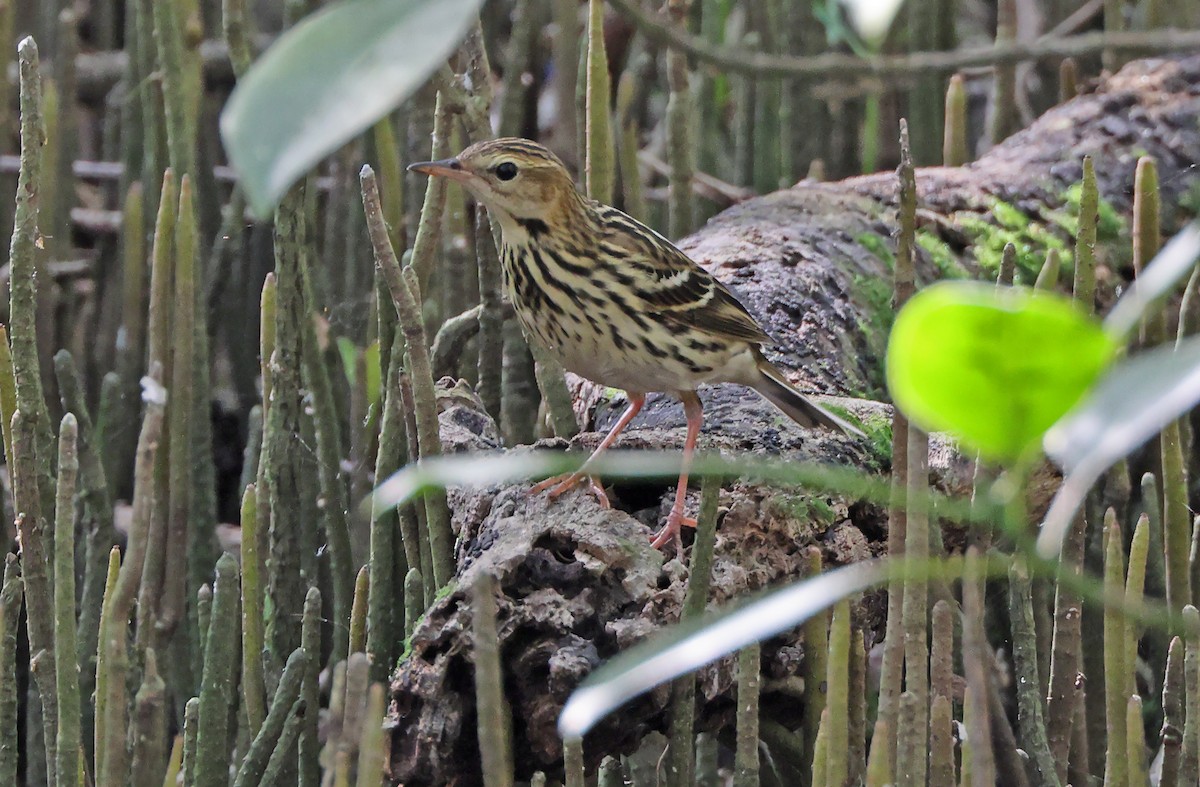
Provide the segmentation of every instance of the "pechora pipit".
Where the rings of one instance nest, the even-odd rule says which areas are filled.
[[[501,258],[507,294],[527,335],[553,353],[566,369],[601,384],[626,390],[630,405],[579,471],[538,484],[535,492],[551,486],[553,498],[584,482],[607,505],[603,490],[587,473],[590,463],[610,445],[642,408],[647,392],[668,391],[682,399],[688,420],[682,468],[671,513],[652,541],[657,548],[673,541],[678,549],[680,526],[695,526],[683,513],[688,471],[703,418],[698,386],[729,381],[751,387],[803,427],[822,426],[860,435],[859,430],[803,396],[761,352],[761,346],[773,341],[726,287],[661,235],[615,208],[598,203],[580,194],[563,162],[542,145],[525,139],[504,138],[474,144],[453,159],[412,164],[408,169],[458,181],[483,204],[501,227]]]

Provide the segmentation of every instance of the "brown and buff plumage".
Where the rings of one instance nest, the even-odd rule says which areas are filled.
[[[664,391],[676,394],[684,403],[689,426],[676,498],[666,523],[653,540],[656,546],[678,541],[679,527],[695,523],[682,515],[688,468],[702,420],[698,386],[729,381],[752,387],[803,427],[821,426],[859,434],[856,428],[802,396],[762,354],[760,347],[773,341],[725,286],[658,233],[624,213],[581,195],[561,161],[545,147],[525,139],[505,138],[473,144],[454,159],[412,165],[409,169],[458,181],[480,201],[500,225],[506,290],[526,334],[553,353],[565,368],[590,380],[627,391],[631,404],[588,461],[605,450],[642,407],[647,392]],[[586,475],[587,463],[577,473],[541,484],[535,490],[552,484],[555,497],[581,482],[587,482],[605,505],[603,490]]]

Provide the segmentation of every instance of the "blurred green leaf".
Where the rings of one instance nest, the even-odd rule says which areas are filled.
[[[347,337],[337,337],[335,341],[338,353],[341,360],[345,377],[351,388],[355,386],[357,382],[356,366],[358,353],[358,349],[351,339]]]
[[[583,453],[543,450],[434,457],[405,467],[379,484],[365,503],[376,512],[403,504],[430,490],[518,483],[578,469],[587,456]],[[698,454],[691,467],[690,476],[696,479],[711,476],[745,479],[765,483],[803,486],[806,490],[838,494],[850,499],[886,505],[891,498],[890,479],[855,468],[771,457],[742,456],[734,459],[712,454]],[[590,469],[601,478],[650,479],[675,479],[681,468],[681,454],[673,451],[638,451],[613,449],[600,456]],[[929,502],[941,516],[965,522],[997,522],[1001,511],[993,502],[950,497],[930,490]]]
[[[1104,327],[1119,341],[1132,334],[1140,323],[1144,314],[1151,308],[1158,308],[1158,300],[1167,294],[1174,285],[1190,272],[1200,255],[1200,222],[1193,221],[1176,235],[1158,253],[1116,303],[1104,322]]]
[[[668,627],[626,651],[592,673],[569,698],[559,718],[558,732],[563,738],[583,736],[607,714],[629,700],[657,686],[691,672],[752,643],[763,641],[797,625],[846,598],[896,580],[941,581],[948,582],[962,578],[965,567],[962,557],[926,559],[886,558],[864,561],[844,566],[760,595],[731,609]],[[1130,605],[1124,597],[1107,598],[1100,579],[1084,574],[1063,579],[1088,602],[1110,606],[1144,625],[1166,626],[1171,617],[1162,603],[1148,598]],[[994,557],[982,559],[979,569],[983,577],[1007,576],[1011,557],[997,553]],[[1030,571],[1048,578],[1056,576],[1056,563],[1031,559]]]
[[[366,387],[367,401],[371,403],[380,401],[382,381],[382,376],[380,348],[379,340],[374,340],[365,349]]]
[[[365,348],[360,351],[351,339],[339,336],[336,340],[336,346],[343,366],[343,370],[347,381],[352,388],[358,384],[357,373],[358,359],[362,356],[366,372],[365,389],[367,404],[378,402],[381,392],[381,382],[380,350],[378,340],[372,342]]]
[[[1065,471],[1064,480],[1046,515],[1038,541],[1038,553],[1047,558],[1057,554],[1069,523],[1094,482],[1115,462],[1141,445],[1171,420],[1178,417],[1200,402],[1200,337],[1193,337],[1176,344],[1172,343],[1138,355],[1116,365],[1099,383],[1083,402],[1046,433],[1044,442],[1045,450]]]
[[[947,431],[987,459],[1012,463],[1040,444],[1044,433],[1083,397],[1117,352],[1117,342],[1066,298],[1025,288],[1002,288],[978,282],[956,281],[936,284],[914,295],[897,316],[887,352],[887,380],[894,401],[913,421],[927,431]]]
[[[568,700],[559,718],[559,733],[564,738],[582,736],[601,718],[630,699],[654,687],[699,668],[721,657],[798,625],[842,599],[868,589],[885,581],[891,573],[886,559],[857,563],[830,571],[775,591],[716,617],[707,617],[672,627],[623,653],[590,675]]]
[[[288,188],[320,160],[363,131],[415,91],[460,43],[482,4],[482,0],[349,0],[320,10],[283,34],[255,63],[235,89],[220,116],[222,140],[256,215],[266,218]]]

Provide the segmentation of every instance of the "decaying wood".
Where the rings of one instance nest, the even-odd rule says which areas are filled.
[[[529,496],[527,484],[451,493],[459,541],[457,586],[427,612],[392,680],[392,778],[409,785],[478,783],[468,598],[472,575],[483,569],[496,576],[500,587],[499,626],[507,698],[512,708],[517,776],[527,778],[535,769],[561,773],[561,745],[554,728],[558,712],[575,685],[600,663],[677,617],[688,570],[648,547],[648,538],[660,519],[667,484],[615,487],[614,510],[601,510],[589,496],[573,493],[555,502]],[[886,173],[830,184],[809,182],[732,207],[680,245],[736,290],[780,344],[768,353],[804,389],[846,397],[883,398],[882,362],[888,308],[871,282],[891,282],[887,262],[863,246],[869,235],[893,252],[895,178]],[[1136,158],[1147,153],[1158,160],[1166,207],[1175,205],[1200,185],[1200,55],[1183,60],[1134,62],[1090,94],[1058,107],[969,167],[919,169],[917,179],[925,226],[954,249],[962,265],[973,266],[968,237],[957,224],[964,211],[987,219],[992,199],[1002,199],[1039,221],[1062,207],[1067,188],[1079,179],[1081,155],[1093,155],[1104,196],[1121,215],[1129,211]],[[886,521],[877,508],[809,491],[734,484],[722,491],[711,604],[715,606],[801,575],[803,550],[815,544],[823,550],[826,565],[839,565],[883,553]],[[723,386],[703,392],[707,419],[701,447],[735,456],[766,453],[886,471],[886,459],[847,437],[802,431],[741,387]],[[793,730],[803,717],[795,689],[804,642],[793,632],[764,646],[763,713]],[[584,741],[590,766],[604,753],[628,751],[649,731],[666,729],[667,691],[658,690],[625,706]],[[677,448],[682,442],[683,410],[666,397],[653,398],[621,443],[623,447]],[[730,731],[734,661],[727,659],[700,672],[696,729]],[[490,448],[478,414],[456,406],[441,414],[450,452]],[[957,456],[943,444],[932,464],[935,484],[960,492],[970,483]],[[882,629],[882,599],[876,594],[857,604],[854,621],[865,630],[868,648]],[[597,432],[609,427],[624,403],[584,389]],[[845,397],[837,402],[861,414],[885,406]],[[1127,275],[1115,261],[1104,270],[1109,291]],[[593,447],[600,437],[594,432],[579,437],[581,447]],[[931,279],[935,268],[925,257],[924,272]],[[1183,214],[1166,216],[1168,231]]]

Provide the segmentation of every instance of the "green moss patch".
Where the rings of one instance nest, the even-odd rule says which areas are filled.
[[[956,216],[956,224],[971,238],[977,263],[984,272],[993,277],[998,274],[1006,245],[1012,243],[1016,251],[1016,283],[1031,285],[1035,282],[1049,250],[1054,249],[1065,254],[1068,250],[1066,242],[1045,224],[1033,218],[1014,206],[1002,200],[994,200],[991,206],[992,222],[973,214],[961,213]]]
[[[806,523],[812,523],[820,527],[828,527],[834,524],[834,510],[828,502],[818,497],[796,492],[780,492],[766,499],[763,504],[764,513],[777,518],[794,520]]]
[[[852,278],[852,292],[863,306],[859,320],[860,326],[871,339],[884,340],[890,330],[894,315],[892,304],[893,287],[890,278],[855,274]]]
[[[1071,237],[1077,236],[1079,228],[1079,215],[1082,190],[1082,185],[1078,183],[1069,187],[1063,195],[1064,209],[1047,213],[1048,220],[1062,229]],[[1120,215],[1109,201],[1101,195],[1098,202],[1097,241],[1113,241],[1119,238],[1125,224]]]
[[[892,458],[893,428],[891,415],[881,411],[872,413],[859,421],[859,426],[867,436],[866,443],[876,469],[881,471],[891,466]]]
[[[872,232],[864,232],[855,237],[855,242],[884,263],[888,270],[894,270],[895,258],[886,238],[878,233]]]
[[[917,229],[916,236],[916,244],[925,251],[929,259],[937,269],[941,279],[961,279],[970,277],[970,272],[962,265],[957,256],[950,246],[935,233],[927,229]]]

